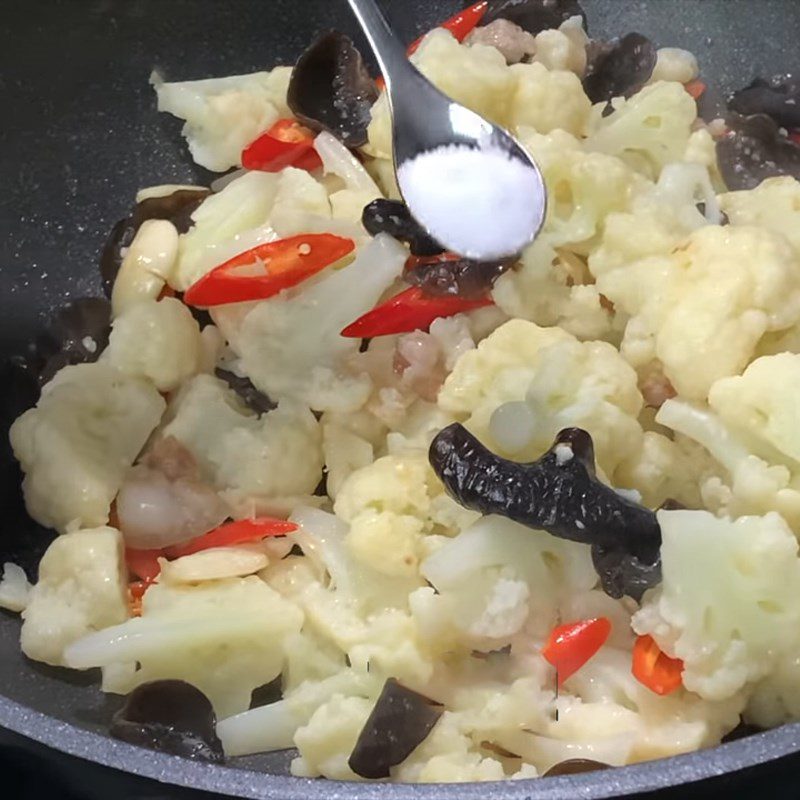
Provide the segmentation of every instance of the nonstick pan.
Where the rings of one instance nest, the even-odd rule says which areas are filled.
[[[341,0],[5,0],[0,30],[0,250],[0,358],[24,352],[58,307],[73,298],[100,293],[97,256],[113,223],[124,215],[138,187],[157,183],[207,182],[210,176],[190,164],[174,120],[157,115],[148,76],[155,66],[170,79],[192,79],[253,71],[293,61],[316,32],[336,26],[362,42]],[[289,753],[235,760],[225,767],[195,763],[116,742],[105,734],[116,699],[99,694],[97,673],[68,673],[27,662],[18,649],[19,622],[13,615],[0,615],[0,725],[75,756],[168,783],[237,796],[278,800],[400,798],[601,798],[678,786],[752,768],[800,751],[800,726],[788,726],[700,753],[606,772],[564,778],[463,786],[391,786],[308,781],[288,777]],[[800,1],[786,0],[583,0],[592,32],[603,37],[639,30],[660,44],[687,47],[700,57],[704,79],[723,93],[760,75],[788,72],[799,65]],[[2,504],[0,560],[21,563],[34,578],[36,562],[52,536],[28,520],[21,503],[18,474],[7,444],[7,425],[21,402],[4,382],[1,408],[0,477]],[[385,5],[398,31],[408,40],[458,9],[459,0],[388,0]]]

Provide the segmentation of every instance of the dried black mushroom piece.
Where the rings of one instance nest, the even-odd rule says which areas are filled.
[[[543,774],[543,777],[552,777],[577,774],[586,773],[601,770],[610,769],[611,765],[601,762],[589,759],[574,758],[565,760],[554,765]]]
[[[181,680],[159,680],[142,684],[127,696],[125,704],[114,716],[110,730],[111,735],[129,743],[195,760],[222,762],[224,758],[223,748],[216,734],[216,718],[210,701],[199,689]]]
[[[42,387],[64,366],[95,362],[107,345],[111,329],[111,305],[106,299],[89,297],[75,300],[61,309],[46,330],[36,338],[28,358],[29,366]]]
[[[593,442],[588,432],[577,428],[565,429],[558,434],[552,447],[538,461],[527,463],[512,462],[491,452],[459,423],[454,423],[441,431],[433,440],[429,453],[430,463],[450,495],[463,506],[487,514],[497,514],[529,527],[544,530],[560,538],[620,550],[650,563],[657,559],[661,541],[661,532],[654,512],[628,500],[598,480],[595,475]]]
[[[272,704],[281,700],[283,696],[283,682],[282,675],[279,675],[270,682],[254,689],[251,694],[251,699],[249,708],[252,709]]]
[[[409,245],[412,254],[421,257],[437,255],[443,252],[445,248],[433,239],[418,222],[414,219],[406,205],[400,201],[381,199],[377,199],[366,205],[362,213],[362,224],[370,235],[375,236],[381,233],[386,233]]]
[[[583,21],[584,29],[588,26],[585,12],[577,0],[489,0],[487,10],[481,21],[481,26],[485,26],[497,20],[502,19],[515,23],[524,30],[534,35],[544,30],[557,28],[564,22],[574,16],[580,16]],[[472,1],[466,2],[466,6],[472,5]]]
[[[348,761],[349,766],[356,774],[369,779],[389,778],[391,767],[403,762],[428,735],[442,714],[444,708],[427,697],[407,688],[391,677],[386,682],[378,699],[359,736]]]
[[[328,131],[349,148],[359,147],[367,142],[367,130],[371,117],[371,107],[379,96],[379,92],[364,63],[362,56],[349,37],[337,31],[331,31],[322,35],[306,49],[297,62],[292,74],[288,89],[287,103],[294,115],[311,129]]]
[[[775,121],[778,125],[788,129],[800,128],[800,78],[784,75],[772,77],[768,80],[757,78],[748,86],[733,93],[728,102],[728,106],[732,111],[745,116],[760,114],[765,114]]]
[[[716,148],[718,164],[723,178],[729,190],[748,190],[754,188],[767,178],[779,176],[789,176],[800,180],[800,147],[782,134],[777,124],[766,115],[740,116],[732,113],[726,121],[728,131],[717,143]]]
[[[609,102],[615,97],[629,97],[641,89],[652,76],[657,61],[657,50],[653,42],[640,33],[630,33],[620,39],[616,39],[608,43],[594,42],[587,52],[588,60],[586,73],[583,80],[583,87],[592,103]]]
[[[639,602],[647,590],[656,586],[661,582],[662,576],[660,557],[656,554],[647,558],[641,558],[628,552],[624,548],[606,547],[599,545],[594,545],[591,550],[593,565],[600,578],[603,591],[611,597],[617,599],[627,596]]]
[[[174,224],[179,233],[186,233],[192,226],[191,215],[210,193],[208,188],[178,190],[170,194],[146,199],[137,204],[130,215],[115,224],[105,244],[100,257],[100,271],[104,293],[110,298],[114,282],[119,271],[123,258],[122,251],[130,246],[143,222],[152,219],[168,220]]]
[[[424,290],[426,294],[434,296],[452,295],[468,299],[483,297],[490,291],[497,279],[512,267],[516,259],[487,262],[458,258],[415,264],[406,270],[403,277],[405,281]]]
[[[250,379],[246,377],[241,377],[230,371],[220,368],[215,368],[216,377],[226,382],[230,388],[234,391],[246,406],[260,415],[273,410],[278,406],[269,397],[256,388]]]

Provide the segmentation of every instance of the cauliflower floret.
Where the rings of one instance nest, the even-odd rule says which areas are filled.
[[[677,82],[685,85],[699,76],[699,67],[697,59],[692,53],[684,49],[669,47],[659,48],[657,55],[657,60],[649,83],[655,83],[661,81]]]
[[[270,225],[284,237],[304,232],[295,230],[295,221],[298,216],[309,215],[323,220],[331,217],[331,207],[327,192],[324,186],[306,171],[290,167],[283,170],[280,174],[277,191],[270,216]]]
[[[680,83],[670,82],[658,82],[641,90],[629,99],[615,98],[612,102],[614,112],[605,118],[601,116],[603,104],[595,106],[594,129],[586,141],[587,149],[619,157],[651,179],[656,179],[664,166],[668,163],[679,160],[684,153],[697,115],[696,104]]]
[[[348,759],[372,709],[372,703],[363,697],[346,697],[336,694],[316,710],[307,724],[296,730],[294,740],[300,755],[292,761],[291,770],[293,775],[301,777],[323,777],[334,780],[357,780],[361,779],[349,768]]]
[[[421,72],[448,96],[495,123],[508,125],[514,84],[514,78],[502,54],[493,47],[481,45],[470,46],[461,44],[446,30],[437,28],[427,35],[411,59]],[[372,120],[369,127],[369,143],[364,150],[370,155],[382,158],[392,158],[391,125],[387,98],[384,92],[372,110]]]
[[[719,703],[704,700],[689,692],[680,691],[665,697],[656,695],[632,676],[630,669],[630,650],[606,645],[568,681],[560,698],[558,721],[550,719],[544,733],[555,740],[565,742],[594,742],[596,746],[610,747],[625,757],[622,764],[666,757],[718,744],[722,736],[737,725],[745,697],[737,695]]]
[[[298,399],[317,410],[354,411],[365,403],[371,391],[371,382],[366,374],[351,374],[344,361],[359,350],[359,339],[340,337],[340,332],[346,325],[371,309],[401,273],[407,256],[406,248],[382,233],[361,250],[356,260],[346,267],[329,272],[312,285],[303,286],[257,304],[245,314],[238,331],[234,331],[230,344],[241,359],[242,368],[259,389],[275,399],[290,397]]]
[[[123,541],[120,532],[107,526],[94,529],[77,531],[56,538],[44,554],[39,565],[39,580],[31,591],[27,606],[22,615],[21,648],[29,658],[54,665],[65,665],[64,648],[86,635],[124,622],[129,616],[127,597],[127,574],[123,554]]]
[[[68,647],[63,660],[68,666],[81,669],[137,661],[141,669],[121,678],[110,690],[124,694],[148,680],[179,679],[195,685],[209,697],[219,718],[223,718],[249,709],[252,690],[269,682],[281,672],[284,661],[284,642],[302,628],[303,614],[296,606],[283,598],[258,577],[252,576],[186,585],[157,584],[150,587],[143,598],[141,617],[85,637]]]
[[[534,61],[544,64],[549,70],[567,70],[582,78],[586,70],[587,58],[586,50],[589,40],[583,25],[583,19],[578,14],[565,21],[557,30],[553,29],[543,30],[535,36],[535,50]]]
[[[347,544],[348,550],[356,560],[382,574],[398,577],[412,577],[417,575],[418,565],[424,554],[423,538],[430,533],[451,533],[473,521],[477,515],[458,507],[447,497],[429,465],[424,451],[410,450],[403,453],[382,457],[370,465],[352,473],[339,490],[334,508],[338,517],[350,523]]]
[[[609,335],[613,319],[595,286],[575,283],[575,267],[583,273],[585,268],[578,256],[564,251],[558,253],[542,238],[523,252],[520,269],[506,272],[495,284],[492,295],[498,307],[512,317],[527,319],[543,327],[557,326],[581,339],[602,339]]]
[[[424,741],[412,752],[406,760],[392,769],[392,777],[394,781],[421,783],[440,783],[490,781],[502,780],[506,776],[502,764],[497,759],[482,756],[468,735],[463,731],[458,714],[446,710]]]
[[[437,602],[443,604],[456,628],[474,636],[504,639],[518,632],[527,617],[532,632],[544,636],[554,622],[560,601],[574,592],[587,591],[597,583],[597,576],[592,566],[588,547],[560,540],[543,532],[532,530],[502,517],[486,516],[436,551],[421,564],[421,573],[438,592]]]
[[[178,257],[179,235],[175,225],[168,220],[150,219],[142,223],[125,255],[113,284],[111,297],[113,314],[115,318],[138,303],[157,299],[163,290],[165,283],[172,280]]]
[[[760,515],[776,510],[796,531],[800,531],[800,493],[796,485],[796,479],[784,464],[770,464],[750,452],[740,439],[711,411],[679,400],[667,400],[658,413],[656,421],[703,447],[729,475],[729,479],[720,477],[713,468],[701,479],[700,488],[703,504],[718,513],[723,513],[734,518],[743,515]]]
[[[129,375],[149,379],[161,393],[172,391],[198,370],[201,353],[200,329],[187,307],[176,298],[165,298],[160,301],[148,300],[136,304],[114,320],[108,346],[101,358],[112,366]]]
[[[519,138],[524,147],[534,158],[542,171],[549,194],[547,216],[540,237],[553,247],[567,246],[578,251],[586,250],[588,242],[601,230],[603,220],[610,212],[627,210],[632,200],[649,186],[648,182],[620,159],[602,152],[587,151],[576,138],[564,131],[556,130],[546,135],[538,133],[530,128],[520,127]]]
[[[23,569],[15,564],[6,561],[3,565],[2,579],[0,579],[0,608],[4,608],[13,612],[22,612],[29,602],[31,586]]]
[[[266,224],[273,207],[280,182],[279,174],[251,171],[232,181],[219,192],[209,196],[191,215],[194,225],[188,232],[180,236],[178,264],[169,281],[171,287],[182,293],[212,269],[236,255],[260,244],[277,238],[277,234]]]
[[[637,419],[643,404],[635,373],[612,346],[604,342],[579,342],[558,328],[549,329],[521,320],[512,320],[493,333],[474,350],[461,357],[439,394],[439,406],[466,420],[465,424],[490,447],[521,459],[537,457],[550,446],[556,433],[566,427],[577,426],[587,429],[594,438],[598,465],[611,477],[618,464],[639,450],[643,433]],[[515,413],[511,419],[502,419],[504,404],[514,404]]]
[[[327,492],[330,497],[335,499],[342,485],[352,473],[372,463],[374,459],[374,450],[371,442],[341,424],[323,420],[323,452],[327,475]]]
[[[82,527],[96,527],[107,522],[110,505],[121,486],[126,473],[161,418],[166,404],[154,386],[146,381],[126,375],[103,363],[66,366],[43,389],[39,403],[16,420],[9,431],[12,448],[25,474],[23,487],[28,513],[41,524],[65,532],[70,523],[76,522]]]
[[[715,224],[720,221],[720,212],[708,170],[701,164],[674,163],[664,167],[657,183],[634,199],[630,212],[609,214],[606,219],[600,245],[589,255],[588,266],[595,277],[649,256],[671,253],[686,240],[690,233],[711,222]],[[705,205],[705,216],[696,207],[700,201]]]
[[[753,190],[731,192],[720,196],[720,204],[732,224],[762,227],[784,235],[789,240],[796,252],[800,255],[800,181],[791,177],[785,176],[766,179]]]
[[[800,355],[792,353],[783,353],[759,358],[750,364],[742,375],[719,380],[711,388],[709,394],[709,405],[716,411],[723,423],[753,445],[753,449],[767,457],[777,451],[780,456],[768,460],[775,461],[786,456],[795,463],[800,462],[800,415],[797,408],[796,399],[800,390]]]
[[[584,92],[579,78],[570,71],[550,70],[540,63],[514,65],[510,69],[515,81],[515,88],[512,102],[511,123],[514,128],[525,127],[532,128],[542,134],[547,134],[557,128],[579,136],[583,134],[591,109],[591,102]]]
[[[283,400],[276,409],[259,417],[244,407],[222,381],[207,375],[198,375],[187,384],[170,406],[169,420],[162,432],[164,436],[173,436],[190,451],[197,460],[206,478],[219,488],[225,488],[256,497],[274,497],[311,494],[321,479],[322,469],[321,431],[318,422],[307,408]]]
[[[707,226],[691,234],[686,245],[669,255],[646,258],[631,265],[600,275],[596,284],[599,290],[630,317],[621,348],[623,355],[638,368],[658,359],[664,365],[664,373],[679,394],[689,399],[704,400],[712,384],[720,378],[739,373],[753,356],[764,333],[788,329],[800,320],[800,262],[782,237],[760,228]]]
[[[242,150],[273,124],[279,117],[287,115],[286,96],[291,70],[287,67],[278,67],[271,71],[221,78],[173,83],[166,83],[155,73],[152,79],[158,96],[158,109],[187,121],[182,133],[187,139],[192,156],[196,163],[211,170],[221,172],[240,164]]]
[[[723,700],[731,697],[746,685],[767,675],[780,655],[797,646],[800,609],[795,601],[800,589],[800,564],[797,541],[783,519],[773,512],[761,517],[743,517],[737,520],[719,519],[704,511],[662,511],[657,514],[663,539],[661,551],[663,578],[660,588],[648,596],[642,609],[632,618],[636,632],[652,635],[667,653],[684,661],[683,685],[708,700]]]

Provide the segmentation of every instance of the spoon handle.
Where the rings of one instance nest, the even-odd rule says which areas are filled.
[[[374,53],[383,74],[387,89],[391,89],[391,80],[404,72],[408,72],[410,66],[403,46],[391,29],[385,17],[374,0],[348,0],[350,6],[359,22]]]

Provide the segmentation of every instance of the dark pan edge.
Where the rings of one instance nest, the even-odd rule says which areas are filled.
[[[237,768],[200,763],[140,748],[82,729],[31,710],[0,696],[0,726],[69,755],[164,783],[236,797],[264,800],[384,800],[387,796],[394,800],[483,800],[487,797],[502,797],[506,800],[598,800],[690,784],[765,764],[800,751],[800,723],[788,725],[714,748],[603,772],[539,780],[508,781],[500,783],[442,784],[393,784],[340,782],[276,776]]]

